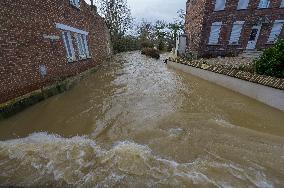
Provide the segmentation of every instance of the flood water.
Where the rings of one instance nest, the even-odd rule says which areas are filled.
[[[104,64],[99,71],[82,81],[70,91],[53,97],[34,106],[6,120],[0,122],[0,186],[12,186],[93,187],[235,187],[239,188],[256,187],[284,187],[284,113],[251,99],[193,76],[169,67],[160,60],[150,59],[142,56],[137,52],[119,54],[111,61]]]

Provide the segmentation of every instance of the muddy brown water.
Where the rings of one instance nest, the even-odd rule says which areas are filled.
[[[6,120],[0,122],[0,186],[12,186],[65,187],[184,187],[260,187],[267,188],[284,186],[284,113],[249,98],[193,76],[168,67],[160,60],[154,60],[142,56],[137,52],[118,54],[115,59],[104,64],[98,72],[88,77],[70,91],[53,97],[34,106]]]

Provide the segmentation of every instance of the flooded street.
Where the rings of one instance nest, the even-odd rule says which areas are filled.
[[[149,59],[136,52],[118,54],[113,60],[103,65],[99,71],[91,75],[71,90],[35,105],[11,118],[0,122],[0,186],[14,185],[18,186],[89,187],[233,187],[241,188],[252,187],[284,187],[284,113],[251,99],[183,72],[167,67],[162,60]]]

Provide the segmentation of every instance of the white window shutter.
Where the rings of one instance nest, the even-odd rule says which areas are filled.
[[[66,51],[66,56],[68,60],[68,61],[72,61],[75,60],[75,54],[74,50],[71,36],[70,32],[66,31],[62,32],[62,37]]]
[[[231,44],[238,44],[241,34],[241,33],[243,27],[244,21],[236,21],[238,22],[234,22],[232,29],[232,30],[229,42]]]
[[[284,23],[284,20],[276,20],[273,26],[270,34],[268,39],[268,43],[272,43],[276,41],[278,37],[281,33]]]
[[[81,39],[81,35],[79,34],[75,34],[76,39],[77,49],[79,53],[79,57],[82,57],[83,53],[82,50]]]
[[[226,9],[225,8],[226,0],[216,0],[215,5],[215,9],[213,10],[218,11]]]
[[[71,49],[69,45],[67,32],[62,32],[62,37],[66,51],[66,56],[69,60],[70,59],[72,58],[72,54]]]
[[[219,40],[220,33],[222,24],[222,22],[216,22],[212,24],[211,29],[211,30],[209,38],[209,44],[218,44]]]
[[[247,9],[248,8],[249,0],[239,0],[238,7],[237,9],[239,10],[243,9]]]
[[[73,45],[72,38],[70,32],[67,32],[69,45],[71,50],[71,56],[72,60],[73,60],[77,59],[75,57],[75,53]]]
[[[90,57],[89,46],[88,48],[88,43],[86,35],[83,35],[83,39],[84,43],[85,47],[84,45],[85,49],[85,52],[87,57],[89,58]]]

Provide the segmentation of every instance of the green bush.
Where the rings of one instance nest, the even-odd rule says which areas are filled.
[[[160,54],[158,50],[153,48],[143,48],[141,52],[141,54],[148,56],[153,58],[158,59],[160,58]]]
[[[263,55],[259,58],[260,59],[255,60],[254,64],[256,73],[269,76],[284,78],[284,40],[282,39],[280,40],[278,40],[274,46],[264,51]]]
[[[142,48],[153,48],[154,46],[154,45],[151,41],[145,40],[147,41],[142,41],[141,44]]]
[[[118,38],[112,40],[113,49],[114,53],[119,53],[123,52],[130,51],[140,50],[141,48],[139,41],[136,37],[130,36],[124,36],[120,37],[116,37]]]

